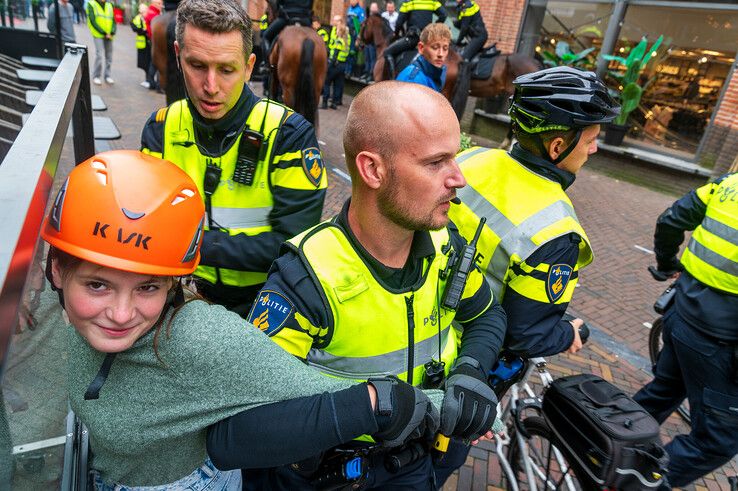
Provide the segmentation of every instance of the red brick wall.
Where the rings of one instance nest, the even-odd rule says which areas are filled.
[[[334,16],[339,15],[345,18],[349,5],[349,0],[333,0],[331,6],[331,11],[330,18],[323,21],[327,24],[330,24]],[[366,4],[362,1],[359,2],[363,6]]]
[[[526,0],[476,0],[479,5],[489,36],[488,43],[497,42],[497,46],[502,52],[509,53],[514,52],[517,42],[526,4]]]
[[[735,117],[738,113],[738,78],[734,75],[728,82],[728,86],[714,119],[714,123],[718,125],[727,126],[731,127],[733,129],[738,129],[738,121]]]
[[[727,83],[726,91],[720,104],[716,110],[713,124],[707,131],[702,149],[696,160],[702,165],[713,168],[713,175],[717,176],[723,174],[734,162],[738,153],[738,70],[735,70]]]

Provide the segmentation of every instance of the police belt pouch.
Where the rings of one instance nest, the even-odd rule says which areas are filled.
[[[635,401],[616,386],[594,375],[580,374],[556,379],[546,391],[543,400],[543,415],[571,464],[578,470],[578,476],[583,473],[599,486],[627,490],[639,490],[656,489],[662,482],[668,462],[668,457],[661,444],[658,423]]]

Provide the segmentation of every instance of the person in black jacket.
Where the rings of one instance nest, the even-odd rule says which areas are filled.
[[[668,309],[663,318],[663,348],[654,367],[654,379],[635,394],[634,398],[661,424],[687,398],[690,404],[691,432],[687,435],[678,435],[664,447],[669,455],[669,485],[681,487],[727,463],[738,451],[738,316],[738,174],[732,172],[688,193],[677,201],[658,218],[654,238],[654,250],[658,270],[665,278],[678,276],[673,306]],[[687,231],[694,231],[680,260],[676,258]]]
[[[462,56],[465,61],[470,61],[474,56],[484,45],[488,38],[488,34],[478,4],[472,0],[457,0],[458,18],[454,23],[459,29],[459,33],[456,42],[457,45],[461,45],[466,37],[466,45],[463,50]]]

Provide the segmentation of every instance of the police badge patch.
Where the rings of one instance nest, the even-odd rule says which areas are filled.
[[[564,264],[551,265],[546,283],[546,292],[549,299],[553,304],[560,299],[566,289],[566,287],[571,278],[573,270],[571,266]]]
[[[302,164],[304,172],[308,179],[314,186],[319,187],[325,167],[319,148],[311,147],[310,148],[304,149],[302,155]]]
[[[274,291],[266,290],[260,292],[259,296],[252,309],[247,320],[257,328],[264,332],[269,336],[274,335],[282,329],[287,319],[294,310],[292,303],[282,295]]]

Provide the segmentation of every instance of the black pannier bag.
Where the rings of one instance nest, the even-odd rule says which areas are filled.
[[[662,483],[669,458],[661,445],[658,422],[618,387],[594,375],[581,374],[556,379],[546,391],[543,400],[543,415],[567,457],[580,477],[583,471],[597,486],[627,490],[646,490],[655,489]]]

